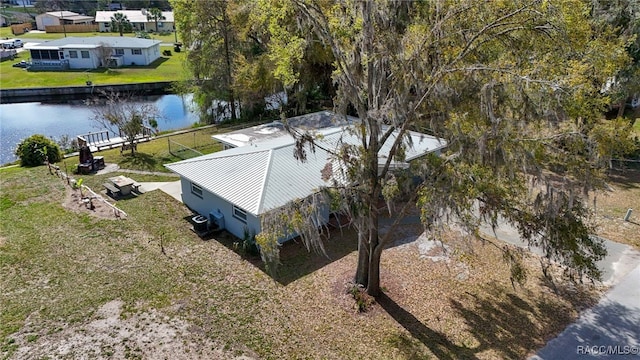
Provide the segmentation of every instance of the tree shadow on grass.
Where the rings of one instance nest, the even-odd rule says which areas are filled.
[[[462,318],[466,324],[466,329],[457,329],[467,332],[476,344],[472,347],[456,344],[447,335],[429,327],[409,311],[398,304],[386,294],[381,294],[376,300],[386,312],[411,334],[412,339],[401,335],[393,340],[398,348],[408,359],[418,359],[426,356],[423,349],[417,342],[422,344],[439,359],[476,359],[481,356],[489,355],[507,359],[521,359],[543,346],[547,341],[555,336],[574,320],[572,314],[576,308],[582,309],[595,303],[598,299],[593,295],[586,295],[578,291],[567,291],[561,295],[541,295],[525,289],[516,290],[503,284],[490,283],[477,294],[466,293],[459,298],[450,300],[455,315]]]
[[[237,254],[272,278],[279,283],[285,286],[338,260],[357,250],[356,236],[354,229],[335,230],[324,243],[327,256],[306,249],[299,239],[290,240],[280,246],[280,262],[274,274],[270,273],[267,269],[259,254],[248,251],[243,247],[243,240],[225,231],[209,234],[201,239],[206,240],[215,240]],[[184,218],[190,222],[194,214]]]
[[[507,286],[498,284],[491,284],[483,294],[469,294],[463,299],[457,300],[451,299],[452,308],[463,317],[473,337],[479,342],[479,346],[475,349],[476,353],[487,351],[497,352],[501,358],[522,358],[539,348],[547,341],[561,331],[574,320],[571,314],[577,308],[583,308],[595,302],[595,298],[586,295],[577,296],[570,302],[570,292],[565,293],[565,301],[560,300],[564,297],[541,296],[530,291],[520,289],[516,292]]]
[[[410,312],[403,308],[383,292],[376,300],[387,313],[402,326],[416,339],[426,346],[438,359],[478,359],[475,355],[476,349],[457,345],[452,342],[444,334],[430,328],[424,324]],[[410,358],[417,358],[419,352],[416,348],[411,348],[410,341],[403,339],[401,350]]]
[[[136,152],[133,156],[129,151],[127,154],[123,153],[122,159],[120,162],[121,167],[151,171],[156,171],[159,164],[158,159],[151,155],[140,152]]]
[[[636,165],[636,166],[632,168],[618,169],[611,170],[608,174],[608,181],[626,190],[636,189],[640,187],[640,166]]]
[[[536,354],[536,359],[556,359],[561,353],[562,359],[580,359],[588,356],[584,351],[586,347],[591,349],[595,346],[599,349],[610,348],[618,349],[624,352],[626,347],[637,348],[640,343],[640,315],[637,308],[630,308],[615,302],[603,301],[596,306],[584,312],[579,320],[572,324],[558,337],[552,340]],[[625,358],[622,354],[610,354],[602,358],[614,358],[618,357]],[[626,354],[632,356],[632,352]]]

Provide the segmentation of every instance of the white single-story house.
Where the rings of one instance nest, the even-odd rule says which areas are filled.
[[[72,25],[85,24],[91,24],[94,22],[94,18],[91,16],[82,15],[74,12],[68,11],[55,11],[53,12],[47,12],[36,16],[36,23],[37,29],[42,31],[46,30],[46,26]]]
[[[261,230],[261,216],[290,202],[307,197],[315,193],[322,187],[328,185],[322,178],[321,174],[327,163],[332,162],[329,152],[319,148],[308,154],[305,163],[294,159],[294,139],[287,132],[279,136],[202,156],[165,165],[170,170],[180,175],[183,201],[189,208],[208,219],[210,223],[224,229],[242,239],[246,229],[257,235]],[[420,133],[410,132],[413,146],[406,151],[406,162],[412,161],[429,153],[438,152],[446,146],[446,141]],[[336,148],[339,142],[357,144],[359,140],[358,136],[347,130],[349,125],[324,128],[316,132],[321,135],[318,141],[326,149]],[[395,138],[392,134],[380,153],[388,153]],[[328,208],[321,211],[324,223],[328,222],[330,216]],[[407,162],[393,164],[397,167],[407,167]],[[384,155],[379,159],[382,163],[386,160]]]
[[[79,69],[93,69],[106,66],[116,67],[127,65],[149,65],[160,57],[160,45],[162,41],[118,36],[119,37],[67,37],[25,47],[31,52],[31,69],[37,70],[42,69],[54,70]]]
[[[161,32],[165,31],[172,32],[175,30],[173,11],[162,11],[163,19],[158,20],[157,28],[154,20],[149,18],[149,13],[147,9],[143,9],[139,10],[128,10],[106,11],[96,11],[95,21],[99,26],[98,30],[101,32],[111,32],[111,19],[115,13],[121,13],[125,15],[131,24],[134,31],[150,31]]]

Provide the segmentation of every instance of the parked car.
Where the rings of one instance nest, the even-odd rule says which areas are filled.
[[[27,61],[23,60],[17,63],[15,63],[11,66],[15,67],[20,68],[26,68],[30,65],[29,64]]]
[[[24,44],[23,43],[21,39],[6,39],[8,40],[4,40],[0,41],[1,44],[4,49],[14,49],[19,47],[23,47]]]

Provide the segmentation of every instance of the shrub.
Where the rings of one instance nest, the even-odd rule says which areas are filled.
[[[42,165],[48,157],[49,163],[54,163],[58,162],[63,158],[59,147],[56,142],[51,139],[39,134],[36,134],[22,141],[18,146],[14,154],[20,158],[21,166],[35,166]]]

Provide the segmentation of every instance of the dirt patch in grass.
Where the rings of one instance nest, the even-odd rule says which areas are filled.
[[[107,204],[107,200],[103,197],[98,197],[90,193],[86,192],[82,194],[79,190],[74,190],[70,188],[66,188],[66,196],[63,205],[65,208],[78,213],[85,213],[97,218],[117,220],[125,218],[125,215],[121,212],[117,211],[111,206]]]
[[[231,359],[252,359],[246,355],[237,357],[222,348],[221,344],[216,344],[201,336],[201,331],[185,322],[177,319],[172,319],[154,310],[126,315],[123,311],[123,301],[114,300],[106,303],[97,310],[93,318],[86,322],[69,326],[63,323],[51,333],[41,333],[31,330],[31,323],[39,321],[37,314],[30,316],[22,330],[13,336],[15,349],[14,357],[19,359],[33,358],[103,358],[126,359]]]

